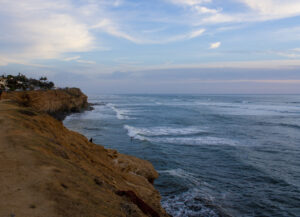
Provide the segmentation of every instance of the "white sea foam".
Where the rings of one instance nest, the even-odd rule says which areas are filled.
[[[124,127],[127,131],[128,136],[144,141],[146,140],[151,142],[162,143],[176,144],[183,145],[229,145],[233,146],[237,145],[237,142],[229,139],[223,138],[203,136],[191,136],[194,134],[202,132],[206,132],[196,127],[180,128],[154,127],[152,128],[141,128],[133,127],[128,125],[124,125]],[[174,135],[176,137],[170,137]]]
[[[167,174],[172,176],[181,178],[187,181],[193,185],[194,186],[196,185],[197,187],[200,183],[200,180],[196,178],[195,174],[190,173],[180,168],[175,169],[165,170],[157,171],[161,174]]]
[[[286,105],[266,104],[267,105],[261,104],[257,104],[251,103],[247,101],[243,101],[238,103],[215,102],[196,102],[196,105],[201,106],[206,106],[212,109],[217,110],[218,110],[223,113],[235,115],[282,115],[283,112],[285,115],[292,114],[299,114],[299,107],[295,106]]]
[[[179,195],[163,198],[162,202],[162,206],[165,208],[168,213],[175,217],[197,217],[201,216],[210,217],[216,217],[220,216],[211,208],[212,201],[212,198],[206,199],[207,198],[199,189],[195,188],[192,189]],[[205,203],[209,204],[207,207]]]
[[[128,130],[128,135],[134,137],[137,135],[148,136],[166,136],[171,135],[169,136],[176,135],[174,136],[183,135],[189,135],[205,132],[204,130],[199,128],[200,127],[184,127],[180,128],[164,127],[160,127],[140,128],[127,125],[125,125],[124,128]]]
[[[128,115],[129,111],[124,109],[116,108],[115,105],[111,104],[112,103],[108,103],[107,106],[113,110],[116,114],[117,118],[121,120],[126,119],[130,119]]]
[[[198,137],[177,137],[157,138],[151,138],[151,140],[160,143],[168,143],[172,144],[189,145],[225,145],[236,146],[237,144],[237,142],[236,141],[224,138],[201,136],[196,136]]]

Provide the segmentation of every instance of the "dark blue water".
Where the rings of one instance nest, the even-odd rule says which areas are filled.
[[[162,196],[162,203],[168,212],[174,216],[300,216],[300,95],[225,95],[219,96],[185,95],[100,95],[90,97],[90,102],[97,103],[106,103],[95,106],[95,110],[69,116],[64,122],[67,127],[93,138],[95,142],[110,148],[151,161],[160,174],[160,178],[155,183]],[[134,138],[132,142],[130,137]]]

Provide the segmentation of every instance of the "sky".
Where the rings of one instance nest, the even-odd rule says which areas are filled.
[[[151,93],[252,94],[258,93],[275,94],[300,93],[300,0],[0,0],[0,74],[15,74],[19,72],[31,77],[47,76],[49,80],[53,80],[57,86],[79,86],[85,93]]]

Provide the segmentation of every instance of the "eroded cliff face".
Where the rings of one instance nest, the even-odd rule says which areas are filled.
[[[79,112],[84,109],[88,108],[87,96],[81,92],[81,90],[77,88],[63,88],[65,89],[49,90],[37,90],[31,91],[9,92],[4,92],[2,98],[5,99],[10,99],[18,103],[22,106],[31,107],[37,111],[46,112],[54,116],[58,119],[62,119],[68,114],[72,112]]]
[[[60,104],[65,109],[72,110],[76,104],[81,108],[80,104],[73,99],[68,103],[68,96],[62,97],[63,103],[59,101],[54,90],[37,95],[41,93],[28,92],[31,103],[21,106],[20,100],[0,100],[0,216],[35,217],[113,217],[130,216],[134,217],[145,216],[168,216],[160,204],[160,193],[153,187],[152,183],[158,176],[152,165],[147,161],[121,154],[114,150],[109,150],[100,145],[90,143],[87,138],[80,134],[69,130],[59,121],[50,116],[46,112],[60,111]],[[80,95],[79,100],[86,103],[86,97]],[[22,93],[17,93],[15,97],[23,99]],[[44,99],[50,99],[45,106]]]

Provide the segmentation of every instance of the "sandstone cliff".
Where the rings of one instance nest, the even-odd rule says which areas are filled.
[[[49,90],[22,91],[18,92],[4,92],[2,98],[5,99],[11,99],[17,102],[22,106],[31,107],[37,111],[42,112],[46,112],[54,116],[59,119],[63,119],[65,115],[66,115],[72,112],[79,112],[84,109],[88,108],[87,96],[81,92],[81,90],[77,88],[63,88],[65,89]]]
[[[152,186],[153,180],[159,176],[151,164],[147,161],[121,154],[114,150],[108,150],[101,146],[89,142],[83,135],[69,130],[59,121],[47,114],[63,111],[76,111],[86,106],[86,97],[82,93],[78,95],[66,93],[62,93],[63,90],[55,90],[51,91],[32,91],[15,93],[9,96],[5,95],[5,100],[0,100],[0,216],[31,217],[110,217],[168,216],[160,204],[160,193]]]

